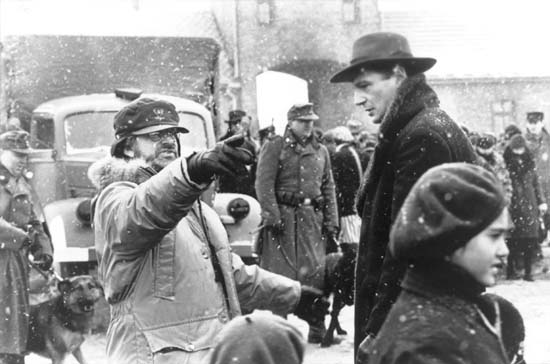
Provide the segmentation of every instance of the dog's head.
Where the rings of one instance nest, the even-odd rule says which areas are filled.
[[[356,258],[357,252],[357,244],[353,244],[341,243],[342,258],[339,261],[337,269],[339,276],[339,289],[341,293],[343,301],[346,305],[350,306],[354,304],[355,273]]]
[[[58,283],[58,288],[63,298],[64,305],[71,311],[76,314],[94,314],[95,304],[103,294],[103,288],[96,278],[86,275],[82,275],[66,279]]]

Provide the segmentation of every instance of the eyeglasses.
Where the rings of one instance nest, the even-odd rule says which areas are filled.
[[[176,131],[170,130],[165,130],[163,131],[155,132],[147,134],[146,135],[151,141],[156,142],[160,141],[166,138],[172,138],[176,139],[177,135]]]

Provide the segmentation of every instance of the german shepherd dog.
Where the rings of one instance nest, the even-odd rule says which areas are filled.
[[[342,308],[346,305],[350,306],[354,304],[355,267],[357,250],[357,244],[351,244],[341,243],[341,252],[327,254],[325,277],[325,296],[333,295],[331,315],[331,320],[328,328],[321,342],[321,347],[329,347],[334,341],[334,330],[340,335],[345,335],[348,333],[341,328],[338,317]]]
[[[84,340],[84,334],[91,331],[95,309],[95,305],[103,294],[103,290],[99,282],[91,276],[81,275],[62,280],[58,284],[59,294],[47,301],[31,307],[28,343],[28,350],[51,359],[53,364],[62,364],[68,354],[72,353],[78,362],[82,364],[86,363],[80,347]]]

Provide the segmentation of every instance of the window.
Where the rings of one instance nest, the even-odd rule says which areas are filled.
[[[33,116],[31,123],[31,132],[30,143],[32,148],[37,149],[52,149],[54,146],[54,123],[52,117]]]
[[[66,118],[64,124],[66,139],[66,150],[68,155],[93,152],[108,153],[114,140],[113,121],[115,111],[107,112],[89,112],[70,115]],[[189,133],[180,135],[181,156],[189,156],[192,152],[207,149],[207,139],[205,122],[199,115],[181,112],[178,112],[180,120],[180,125],[188,129]]]
[[[259,24],[264,25],[268,25],[272,23],[274,15],[274,5],[273,0],[257,0],[257,17]]]
[[[360,23],[360,13],[359,0],[342,0],[342,16],[344,23],[349,24],[356,24]]]
[[[515,123],[515,102],[512,100],[505,99],[496,101],[491,104],[492,124],[492,129],[499,132],[503,130],[507,126]]]

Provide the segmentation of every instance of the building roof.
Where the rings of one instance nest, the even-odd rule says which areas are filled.
[[[533,0],[509,1],[486,0],[482,1],[470,0],[457,1],[447,0],[420,0],[412,2],[405,0],[379,0],[379,6],[381,21],[381,30],[398,32],[408,37],[414,54],[418,56],[427,56],[436,58],[439,62],[427,73],[431,78],[527,77],[550,76],[550,50],[545,39],[550,30],[550,25],[546,18],[550,5],[546,2]]]

